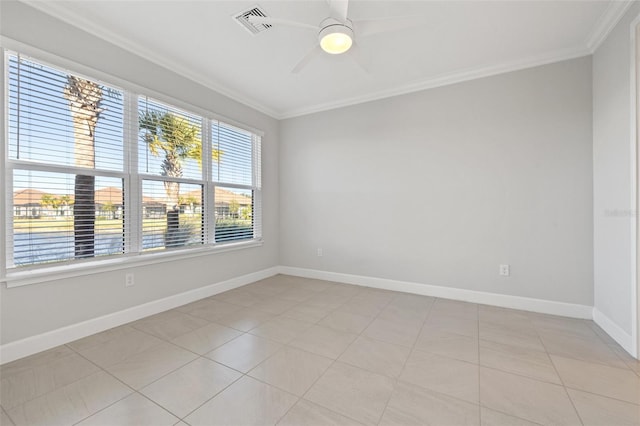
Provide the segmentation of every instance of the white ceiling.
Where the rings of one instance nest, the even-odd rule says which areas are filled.
[[[350,56],[321,54],[297,75],[290,70],[316,43],[317,35],[313,30],[277,26],[256,35],[251,34],[232,19],[235,14],[257,4],[270,16],[318,24],[330,14],[325,0],[276,1],[272,0],[197,1],[173,0],[102,1],[96,0],[50,1],[25,0],[28,4],[190,78],[277,118],[284,118],[469,79],[590,54],[618,20],[630,3],[626,1],[419,1],[374,1],[352,0],[349,5],[349,18],[354,20],[415,15],[420,25],[399,31],[359,39],[356,26],[356,39],[369,72],[364,72]]]

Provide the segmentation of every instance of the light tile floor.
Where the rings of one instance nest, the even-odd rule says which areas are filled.
[[[223,425],[455,425],[511,426],[520,425],[640,425],[640,363],[632,358],[592,322],[280,275],[168,311],[0,366],[0,425],[15,425]]]

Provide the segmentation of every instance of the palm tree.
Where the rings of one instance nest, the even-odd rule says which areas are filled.
[[[170,112],[146,111],[139,116],[139,129],[144,132],[144,139],[152,155],[159,156],[161,151],[165,154],[161,167],[161,175],[170,177],[179,178],[183,176],[183,162],[187,159],[199,159],[199,152],[197,148],[201,146],[201,141],[199,137],[200,130],[199,126],[193,125],[189,121]],[[164,182],[168,206],[179,205],[179,182]]]
[[[147,144],[152,155],[159,156],[164,152],[164,157],[161,167],[161,175],[170,177],[179,178],[183,176],[183,164],[185,160],[190,159],[197,160],[200,164],[202,160],[202,143],[200,137],[200,127],[191,123],[186,119],[171,112],[147,111],[139,115],[139,129],[144,132],[144,139]],[[169,206],[179,205],[179,182],[164,182],[165,189]],[[219,150],[212,150],[212,160],[218,161],[220,154]]]
[[[238,216],[240,206],[237,200],[233,199],[229,202],[229,213],[231,218],[237,218]]]
[[[63,208],[63,214],[65,217],[68,213],[68,206],[70,206],[73,202],[72,198],[68,195],[62,195],[60,198],[61,204]]]
[[[49,194],[43,194],[40,202],[41,206],[45,208],[49,207],[52,209],[54,209],[56,205],[56,199],[53,195]],[[48,213],[47,216],[49,215]]]
[[[117,209],[115,205],[112,202],[108,201],[101,207],[103,211],[108,213],[107,215],[107,219],[114,220],[115,218],[115,213]]]
[[[103,97],[103,91],[101,86],[94,82],[74,76],[68,75],[66,84],[64,88],[64,96],[69,102],[73,124],[75,166],[83,168],[95,169],[95,130],[100,114],[104,110],[100,107]],[[73,215],[74,219],[74,238],[75,258],[93,257],[95,252],[95,176],[78,174],[75,178]]]

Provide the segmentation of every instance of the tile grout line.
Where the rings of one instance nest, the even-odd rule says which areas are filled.
[[[640,358],[638,361],[630,355],[625,352],[625,354],[632,358],[630,359],[632,360],[624,359],[624,355],[618,354],[618,350],[625,350],[621,348],[617,344],[615,345],[607,344],[607,347],[615,353],[629,369],[633,371],[636,375],[640,376]],[[634,362],[638,364],[638,367],[633,367],[631,366]]]
[[[633,370],[622,357],[611,348],[598,333],[594,331],[590,324],[585,324],[590,330],[596,338],[597,341],[613,354],[613,358],[621,362],[625,367],[620,367],[604,361],[591,359],[589,360],[578,358],[572,355],[554,354],[554,355],[585,362],[616,368]],[[567,335],[571,338],[586,342],[590,344],[591,343],[590,339],[570,330],[554,329],[546,330],[561,335]],[[534,328],[540,341],[548,354],[553,355],[548,350],[538,329],[544,329],[548,327],[537,326],[533,323]],[[559,318],[577,321],[587,321],[594,322],[591,320],[581,320],[570,318],[559,317]]]
[[[491,370],[502,373],[511,375],[516,376],[520,378],[531,380],[540,383],[550,385],[561,386],[565,386],[561,383],[552,382],[543,380],[529,376],[523,375],[522,373],[518,373],[504,370],[500,368],[491,366],[479,365],[482,369]],[[489,406],[485,408],[490,408]]]
[[[418,332],[411,348],[405,360],[398,376],[393,378],[393,388],[386,401],[383,409],[378,419],[378,425],[382,420],[390,402],[393,396],[396,391],[399,378],[402,373],[411,354],[418,338],[423,328],[429,314],[427,313]],[[376,318],[378,317],[383,310],[391,304],[391,300],[380,312]],[[399,298],[400,294],[398,294],[393,300]],[[431,305],[435,302],[432,302],[429,307],[429,312],[431,309]],[[371,338],[375,341],[376,339]]]
[[[364,327],[363,329],[350,344],[346,346],[344,350],[334,359],[332,361],[319,377],[312,383],[294,405],[291,406],[280,418],[276,423],[276,425],[282,421],[295,405],[296,405],[302,400],[308,401],[304,397],[313,387],[339,359],[357,339],[364,331],[368,327]],[[351,296],[338,306],[331,310],[321,319],[318,322],[325,318],[332,313],[336,312],[341,307],[353,299],[358,295],[367,290],[359,290],[358,293]],[[358,421],[341,413],[339,413],[320,404],[309,401],[309,402],[316,404],[332,412],[350,419],[359,423]],[[377,314],[369,323],[373,322],[377,316]],[[329,328],[333,330],[331,327],[326,327]],[[288,346],[287,342],[286,346]]]
[[[545,424],[518,416],[514,414],[490,407],[485,407],[487,406],[480,405],[480,409],[484,408],[504,415],[508,417],[512,417],[519,420],[536,425],[543,426],[550,426],[546,424]]]
[[[520,374],[489,366],[484,366],[480,364],[480,357],[479,360],[479,369],[482,368],[489,369],[505,373],[514,375],[539,382],[558,386],[562,386],[566,394],[567,392],[564,385],[559,385],[555,383],[548,382]],[[539,335],[537,328],[527,315],[527,322],[530,322],[542,346],[545,350],[544,352],[553,367],[556,374],[561,382],[562,384],[562,380],[559,374],[555,368],[543,342]],[[480,417],[482,417],[482,408],[486,408],[506,415],[512,417],[524,420],[528,422],[539,424],[538,422],[520,417],[512,413],[508,413],[491,407],[485,406],[480,402]],[[579,421],[583,424],[581,417],[578,415]],[[567,396],[573,405],[573,402],[568,394]],[[578,413],[574,405],[573,407],[576,414]],[[477,342],[480,344],[480,334]],[[480,326],[480,319],[478,322],[478,326]],[[531,350],[541,353],[532,349],[526,349]],[[493,342],[497,344],[501,342]],[[506,344],[504,345],[511,346]]]
[[[598,397],[630,405],[639,407],[640,409],[640,400],[638,403],[634,403],[626,400],[621,400],[621,399],[605,395],[595,393],[591,391],[580,389],[575,388],[570,386],[566,386],[567,389],[579,392],[584,393]]]
[[[389,404],[395,393],[397,389],[398,384],[401,380],[400,381],[400,377],[405,368],[408,361],[415,349],[418,340],[431,314],[433,306],[438,298],[434,298],[429,305],[427,314],[424,319],[412,346],[410,349],[408,354],[404,361],[403,365],[398,376],[394,378],[394,388],[386,402],[377,424],[380,424],[387,410]]]
[[[371,321],[358,333],[355,339],[350,344],[346,346],[342,352],[336,357],[322,374],[311,384],[300,398],[300,399],[304,399],[304,397],[326,373],[335,364],[338,360],[358,339],[365,331],[378,317],[384,308],[382,308],[376,315],[372,317]],[[330,312],[335,312],[340,308],[360,294],[364,293],[367,290],[362,290],[357,293],[349,298],[343,303],[339,306]],[[361,423],[359,421],[348,416],[342,413],[338,413],[331,409],[320,404],[310,401],[311,402],[320,406],[330,411],[345,417],[349,418],[354,421]],[[278,422],[287,415],[285,414]],[[390,300],[385,307],[391,302]],[[291,410],[289,409],[287,413]]]
[[[197,357],[190,361],[157,378],[151,382],[143,386],[141,389],[145,388],[180,369],[196,361],[200,358],[203,358],[224,366],[238,372],[243,375],[243,373],[228,366],[219,363],[204,356],[175,344],[164,338],[156,336],[132,326],[131,326],[134,330],[159,339],[163,341],[149,348],[124,359],[114,365],[118,364],[125,361],[130,358],[139,354],[155,348],[163,342],[177,347],[193,354],[197,355]],[[135,393],[139,394],[152,402],[182,421],[183,419],[173,413],[163,406],[147,397],[146,395],[132,387],[115,376],[106,369],[106,367],[101,367],[71,347],[68,348],[94,365],[116,380],[133,390],[133,392],[84,418],[78,422],[78,423],[110,407]],[[242,376],[240,377],[228,385],[214,396],[221,392],[229,386],[239,380]],[[229,342],[241,336],[242,334],[235,338],[229,341]],[[207,322],[212,323],[211,321],[205,319]],[[192,332],[190,331],[183,334],[183,335]],[[213,352],[217,347],[212,350]],[[202,327],[208,326],[206,325]]]
[[[613,345],[606,340],[605,337],[601,336],[600,332],[595,331],[593,327],[596,327],[602,330],[597,323],[596,323],[592,320],[590,321],[594,324],[588,324],[589,328],[593,330],[595,335],[599,338],[601,342],[607,346],[622,362],[626,364],[625,360],[617,353],[608,346],[615,346],[619,347],[621,346],[610,337],[609,338],[612,343],[613,341]]]
[[[557,354],[552,352],[548,352],[545,348],[545,353],[547,353],[550,357],[551,355],[568,359],[575,361],[583,362],[596,365],[605,367],[612,368],[624,371],[629,371],[635,374],[635,370],[629,369],[625,362],[625,367],[614,366],[610,364],[595,360],[589,360],[582,358],[578,358],[570,354]]]
[[[582,425],[584,425],[584,422],[573,401],[565,385],[564,381],[559,372],[545,344],[538,331],[538,328],[533,324],[539,339],[546,352],[549,359],[562,385],[562,387],[574,410],[578,418]]]
[[[478,412],[479,424],[482,425],[482,395],[481,388],[482,390],[481,381],[481,369],[482,363],[481,365],[480,350],[480,309],[478,306],[477,317],[477,340],[478,372],[478,407],[479,405]]]
[[[174,414],[177,417],[182,421],[186,423],[185,419],[192,414],[201,407],[233,385],[243,378],[246,374],[234,369],[233,371],[238,371],[240,374],[240,376],[214,394],[214,395],[207,399],[188,413],[181,417]],[[209,359],[205,357],[201,357],[213,362],[215,361]],[[231,369],[231,368],[225,365],[216,362],[217,363]]]
[[[71,350],[75,354],[86,360],[86,361],[95,366],[99,370],[77,379],[64,385],[38,396],[31,398],[13,408],[16,408],[24,405],[29,402],[43,397],[59,390],[70,386],[82,380],[102,372],[111,377],[133,391],[110,404],[90,414],[76,422],[74,424],[81,422],[95,414],[96,414],[128,397],[137,392],[136,390],[112,374],[104,368],[86,357],[67,344],[59,346],[64,346]],[[71,353],[60,358],[61,359],[72,355]],[[9,417],[14,423],[16,423],[10,415]],[[148,349],[153,348],[158,345],[155,345]],[[8,413],[5,409],[5,412],[8,417]]]
[[[243,333],[253,336],[274,342],[280,344],[281,346],[280,348],[253,367],[245,373],[234,369],[234,371],[237,371],[241,373],[241,375],[238,379],[210,398],[208,399],[186,415],[180,420],[187,422],[184,419],[195,412],[204,405],[220,394],[229,387],[240,380],[245,376],[251,379],[255,380],[268,386],[274,387],[274,388],[284,392],[297,398],[296,402],[279,418],[276,424],[282,420],[286,415],[302,398],[286,390],[280,388],[271,384],[265,382],[259,379],[249,375],[249,373],[259,366],[273,357],[282,350],[286,347],[290,347],[288,344],[290,341],[287,343],[280,342],[266,337],[256,335],[249,333],[250,329],[249,331]],[[271,319],[259,324],[251,329],[252,330],[258,327],[267,322],[277,318],[281,316],[286,312],[291,309],[293,309],[306,301],[300,301],[293,306],[289,308],[279,315],[275,314],[274,318]],[[339,306],[334,309],[328,312],[327,315],[340,307]],[[328,370],[333,363],[327,367],[327,371]],[[349,299],[343,303],[343,304],[350,300]],[[227,367],[229,366],[219,363]],[[305,332],[302,332],[297,335],[299,335]],[[325,290],[318,292],[321,293]],[[290,340],[294,340],[296,337]],[[304,351],[308,353],[312,352]],[[302,350],[297,348],[295,349]],[[239,336],[235,338],[239,338]]]
[[[182,417],[181,416],[180,421],[187,423],[185,419],[210,401],[219,395],[231,386],[241,380],[242,378],[247,377],[257,380],[248,374],[253,368],[257,367],[257,365],[250,369],[246,373],[238,370],[225,364],[220,363],[216,361],[205,356],[206,355],[201,355],[201,357],[231,369],[241,374],[237,379],[230,383],[218,392],[206,400]],[[207,354],[214,351],[219,348],[247,334],[274,342],[274,340],[259,336],[254,335],[248,332],[262,325],[264,323],[260,323],[248,331],[244,332],[238,336],[223,344],[207,352]],[[283,348],[280,348],[270,355],[264,360],[258,364],[259,365],[272,357]],[[269,297],[277,297],[274,295],[270,295]],[[274,317],[277,318],[278,314]],[[214,323],[220,325],[220,324],[213,322]],[[282,344],[279,342],[275,342],[277,343]],[[268,320],[264,322],[271,321]]]
[[[274,342],[283,345],[255,366],[249,369],[246,373],[235,369],[231,367],[206,357],[203,354],[203,357],[224,366],[239,372],[241,376],[211,397],[195,408],[183,417],[181,419],[183,422],[190,415],[219,395],[225,390],[235,383],[242,379],[243,377],[247,377],[285,392],[298,398],[298,400],[291,406],[296,405],[300,398],[300,397],[289,392],[264,382],[249,375],[251,371],[274,356],[283,349],[287,345],[269,338],[252,334],[249,332],[252,330],[259,327],[263,324],[277,318],[283,314],[278,315],[274,314],[275,316],[269,320],[259,324],[228,342],[213,349],[207,353],[213,352],[217,349],[246,334]],[[286,310],[288,310],[302,303],[300,302]],[[278,297],[276,295],[269,297]],[[254,308],[259,310],[258,308]]]
[[[44,396],[59,389],[66,387],[86,378],[90,376],[99,372],[100,371],[94,371],[94,372],[78,378],[66,384],[42,394],[29,398],[18,404],[10,408],[6,408],[4,405],[2,408],[8,416],[8,411],[12,410],[25,404],[29,402]],[[72,353],[67,354],[53,361],[58,361],[70,357],[75,354],[80,356],[84,358],[81,354],[79,354],[65,344],[58,346],[59,347],[63,346],[72,351]],[[93,365],[100,369],[102,368],[97,365],[89,360],[88,361]],[[52,348],[50,349],[56,349]]]
[[[543,380],[512,371],[508,371],[497,367],[482,365],[480,361],[480,341],[481,341],[479,333],[480,323],[480,319],[478,316],[478,385],[478,393],[480,394],[481,385],[480,384],[480,369],[484,368],[485,369],[497,371],[503,373],[509,374],[538,382],[558,386],[565,388],[563,384],[554,383]],[[482,418],[482,408],[486,408],[513,417],[533,423],[537,423],[537,422],[520,417],[512,413],[508,413],[494,408],[483,405],[480,398],[479,405],[480,411],[480,418]],[[542,352],[528,348],[522,348],[525,349],[540,353],[544,353],[551,363],[551,360],[548,353],[543,345],[546,351]],[[512,346],[507,344],[499,342],[493,342],[489,340],[489,342],[502,344],[506,346]],[[538,334],[537,329],[532,325],[537,336]],[[559,380],[561,380],[560,375],[556,372]],[[578,415],[578,419],[582,422],[582,419]],[[542,339],[538,338],[542,345]],[[526,322],[530,322],[529,318]],[[482,304],[477,306],[483,306]]]
[[[93,364],[106,374],[122,384],[126,387],[132,390],[132,392],[128,394],[108,405],[90,414],[85,417],[74,423],[74,425],[79,423],[98,413],[103,411],[110,407],[127,398],[137,392],[136,390],[123,381],[116,377],[104,368],[95,363],[91,360],[87,358],[82,354],[76,351],[70,347],[70,349],[89,362]],[[158,345],[152,346],[154,347]],[[95,373],[96,374],[100,372]]]
[[[530,322],[540,343],[544,349],[544,352],[554,369],[556,375],[560,381],[560,384],[550,382],[518,373],[510,371],[503,370],[499,368],[488,366],[483,366],[483,368],[489,369],[505,373],[514,375],[538,382],[562,387],[574,410],[581,424],[585,424],[584,423],[576,408],[558,371],[554,364],[543,340],[541,337],[537,327],[530,317],[527,317],[527,321]],[[510,413],[503,413],[511,416],[521,418]],[[503,412],[490,407],[485,407],[495,411]],[[540,351],[536,351],[532,349],[526,349],[530,350],[541,353]],[[530,421],[532,420],[522,419],[525,420]]]
[[[4,407],[0,406],[0,408],[2,411],[12,423],[14,426],[16,423],[6,410],[5,411]]]
[[[305,396],[314,386],[326,373],[330,369],[331,369],[336,362],[340,362],[338,360],[356,341],[368,327],[393,300],[393,298],[386,303],[384,307],[380,309],[378,313],[374,316],[367,326],[363,328],[361,332],[357,334],[355,339],[348,345],[345,348],[331,363],[324,371],[307,389],[295,404],[290,407],[276,423],[276,424],[280,422],[288,413],[299,401],[304,399]],[[341,307],[347,303],[352,300],[360,294],[365,293],[368,289],[363,289],[356,294],[350,297],[343,303],[328,313],[325,317],[331,313],[336,311]],[[337,412],[323,405],[305,399],[305,400],[322,407],[332,412],[348,418],[359,423],[360,422],[345,414]],[[352,366],[368,373],[372,373],[367,370],[361,369],[357,367]],[[350,334],[356,334],[355,332]],[[377,372],[372,374],[378,374]],[[295,348],[301,350],[303,349]],[[288,344],[285,345],[289,346]]]
[[[550,362],[551,360],[550,356],[552,355],[573,360],[611,368],[616,368],[622,370],[629,370],[634,371],[625,364],[624,368],[616,366],[597,360],[587,360],[575,357],[569,354],[557,354],[549,352],[538,332],[538,328],[533,324],[533,330],[535,331],[539,341],[544,350],[522,347],[508,343],[492,340],[485,338],[479,340],[500,345],[508,346],[520,349],[525,349],[529,351],[546,354]],[[519,373],[501,369],[496,367],[486,367],[525,377],[527,377],[536,380],[554,384],[558,384],[559,383],[548,382],[539,378],[536,378]],[[577,336],[578,339],[585,340]],[[573,334],[570,331],[569,334]],[[555,373],[559,376],[557,372]]]

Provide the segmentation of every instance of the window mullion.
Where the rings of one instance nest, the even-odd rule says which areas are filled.
[[[261,137],[253,134],[252,139],[252,186],[255,188],[261,188]]]
[[[209,235],[210,233],[209,242],[211,244],[216,244],[216,188],[217,184],[215,181],[218,176],[213,176],[212,172],[209,176],[210,181],[209,184],[209,201],[207,205],[209,212]],[[216,120],[211,120],[211,150],[215,149],[220,150],[219,122],[216,121],[215,128],[213,122]],[[218,172],[220,169],[220,165],[221,157],[219,152],[218,157]],[[219,133],[213,134],[213,128]],[[211,170],[213,171],[213,160],[211,163]]]
[[[202,180],[200,179],[178,178],[148,174],[138,174],[138,177],[142,180],[158,181],[165,182],[173,182],[189,184],[194,184],[198,185],[202,184]]]
[[[117,171],[98,169],[93,169],[77,167],[56,165],[57,164],[49,164],[27,161],[13,160],[9,160],[5,163],[10,167],[14,169],[36,171],[43,171],[56,173],[90,175],[95,176],[112,177],[119,178],[126,174],[126,168],[121,171]]]
[[[129,92],[125,92],[125,106],[126,110],[124,124],[124,143],[126,148],[125,163],[126,178],[125,181],[125,253],[139,253],[142,249],[142,232],[141,209],[142,202],[141,191],[141,185],[138,173],[138,148],[137,144],[138,140],[138,113],[137,96]]]
[[[211,119],[203,118],[202,123],[202,133],[201,137],[202,151],[202,162],[203,198],[202,197],[204,245],[214,242],[214,222],[213,224],[214,217],[210,203],[212,197],[213,189],[210,184],[211,180],[212,160],[211,122]]]
[[[253,192],[253,237],[256,239],[262,239],[262,192],[261,188],[262,184],[261,179],[262,179],[261,172],[261,137],[253,134],[252,141],[252,184],[254,189]]]
[[[216,202],[215,195],[217,183],[215,181],[217,177],[213,177],[213,160],[210,162],[211,166],[211,171],[209,174],[207,181],[207,202],[208,220],[209,244],[216,245],[216,209],[215,204]],[[218,130],[214,135],[213,128],[218,129],[218,121],[211,119],[213,120],[209,120],[210,126],[209,137],[210,135],[210,148],[213,152],[214,148],[219,150],[219,134]],[[219,171],[220,157],[220,153],[218,153],[218,169]]]
[[[255,189],[256,187],[255,185],[241,184],[234,184],[230,183],[220,182],[213,181],[212,183],[217,186],[226,188],[243,189]]]
[[[2,171],[4,174],[5,197],[0,198],[0,223],[5,226],[0,226],[0,241],[4,241],[0,246],[0,275],[6,276],[7,259],[13,259],[13,200],[8,197],[13,197],[13,189],[12,172],[9,167],[5,167],[8,156],[8,143],[4,143],[0,155],[0,162],[3,166]],[[8,61],[6,61],[6,53],[2,51],[0,57],[0,70],[2,70],[2,76],[0,76],[0,95],[2,99],[2,107],[0,123],[0,133],[5,141],[8,141],[8,127],[6,121],[8,117],[9,104],[9,100],[7,87],[8,83]]]
[[[253,189],[253,201],[254,205],[253,210],[253,219],[254,235],[253,235],[255,239],[262,239],[262,193],[261,189]]]
[[[4,232],[3,239],[4,243],[0,249],[0,253],[2,253],[2,258],[0,261],[1,270],[6,274],[6,269],[14,266],[14,233],[13,190],[14,186],[13,177],[13,169],[10,167],[5,167],[4,172],[6,193],[5,194],[5,199],[0,202],[3,202],[2,211],[5,217],[2,223],[5,224],[4,229],[0,230],[0,236]],[[7,154],[3,148],[3,155]],[[6,131],[4,128],[2,132]]]

